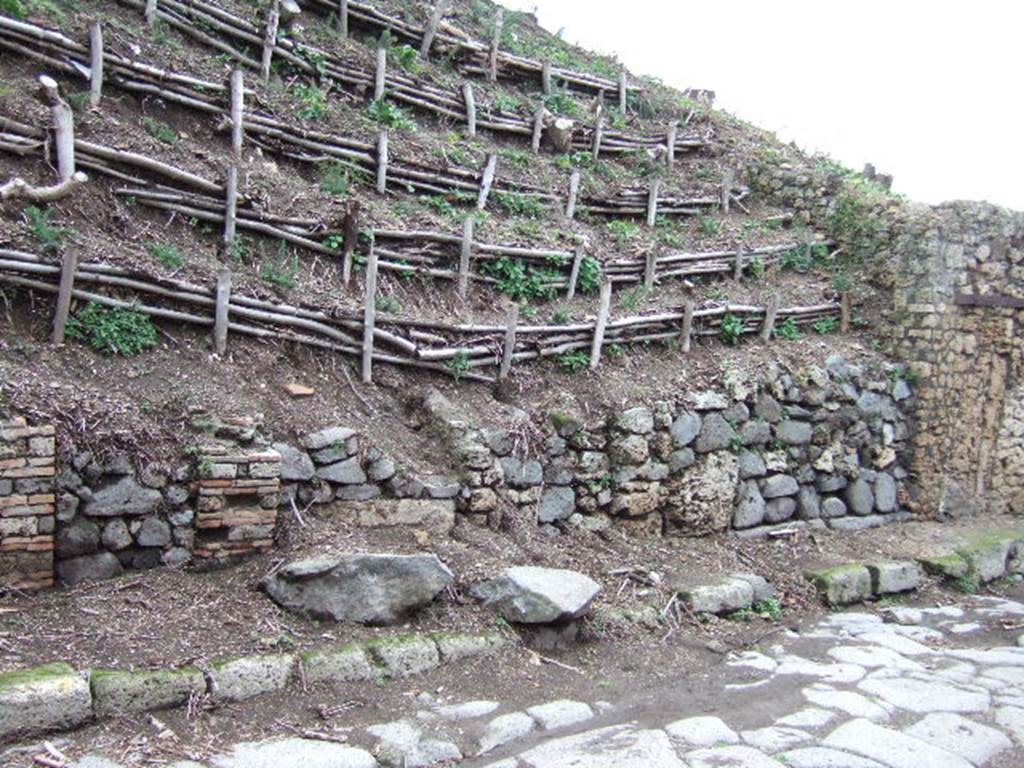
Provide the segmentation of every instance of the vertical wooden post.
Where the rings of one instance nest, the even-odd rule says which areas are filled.
[[[378,265],[373,234],[371,231],[370,247],[367,261],[364,306],[364,322],[362,350],[362,381],[367,384],[372,383],[372,359],[374,339],[376,306],[375,308]]]
[[[643,285],[645,293],[649,293],[653,290],[656,275],[657,261],[657,256],[656,252],[653,248],[645,254],[645,265],[643,281]]]
[[[565,216],[570,220],[574,218],[580,183],[580,173],[579,169],[574,168],[571,174],[567,202],[565,212]]]
[[[146,25],[152,27],[155,22],[157,14],[157,0],[146,0],[144,12],[145,21]]]
[[[231,291],[232,277],[231,271],[227,269],[221,269],[218,274],[215,294],[216,298],[214,332],[214,347],[216,354],[223,356],[226,352],[229,317],[229,304]]]
[[[760,332],[760,339],[765,342],[769,342],[772,337],[777,317],[779,298],[777,295],[773,295],[767,300],[765,319]]]
[[[573,299],[575,295],[580,270],[585,251],[583,245],[578,245],[575,250],[571,269],[566,297],[569,300]]]
[[[612,289],[612,281],[606,276],[601,284],[598,314],[596,319],[594,336],[592,344],[589,369],[595,370],[600,362],[602,346],[610,308]]]
[[[692,330],[695,305],[693,300],[687,300],[684,305],[681,333],[681,349],[683,353],[690,353],[692,344]]]
[[[656,177],[651,182],[649,190],[647,205],[647,219],[646,221],[647,227],[651,228],[655,226],[657,216],[658,200],[658,196],[660,189],[661,179]]]
[[[425,62],[429,57],[430,50],[442,18],[446,10],[447,0],[436,0],[434,7],[424,33],[420,49],[420,56]]]
[[[486,167],[483,173],[476,206],[478,210],[484,210],[486,207],[491,188],[495,179],[498,157],[495,153],[488,156]]]
[[[745,243],[740,243],[737,247],[734,265],[734,280],[738,282],[742,278],[745,265]]]
[[[230,246],[236,235],[237,217],[238,171],[237,163],[231,163],[227,172],[225,216],[223,237],[225,244]]]
[[[600,150],[603,136],[604,120],[603,108],[599,103],[597,110],[593,137],[592,154],[595,161],[599,159]]]
[[[730,211],[732,188],[734,181],[734,171],[731,169],[727,169],[723,172],[722,179],[720,205],[723,213],[727,215]]]
[[[97,21],[91,24],[89,29],[90,45],[90,106],[94,108],[98,107],[101,101],[104,75],[104,48],[102,27],[101,22]]]
[[[342,248],[342,279],[343,285],[346,290],[350,287],[354,251],[359,240],[359,220],[360,204],[355,201],[350,201],[346,206],[343,220],[344,236]]]
[[[231,137],[233,154],[236,160],[241,160],[244,135],[244,77],[243,70],[239,67],[235,67],[232,71],[230,79],[230,114],[232,125],[232,132]]]
[[[544,61],[542,64],[542,70],[541,74],[542,78],[542,91],[544,95],[550,95],[552,91],[552,73],[551,75],[552,66],[550,61]]]
[[[388,159],[388,147],[389,137],[387,128],[382,128],[378,136],[377,151],[377,169],[376,187],[378,194],[385,194],[386,190]]]
[[[376,64],[374,94],[373,98],[375,101],[384,97],[386,90],[387,54],[387,48],[381,46],[376,49]]]
[[[465,103],[467,126],[467,132],[470,137],[476,137],[476,110],[475,99],[472,85],[468,81],[463,87],[464,105]]]
[[[852,298],[850,292],[846,291],[841,294],[840,299],[840,307],[841,311],[840,322],[840,332],[845,334],[849,332],[852,319]]]
[[[535,154],[539,153],[542,138],[545,110],[545,108],[542,104],[537,110],[534,117],[531,145],[532,152]]]
[[[279,0],[274,0],[268,12],[264,35],[264,40],[261,63],[261,77],[264,82],[269,81],[273,54],[276,43],[280,15],[279,8]]]
[[[677,138],[679,124],[675,120],[669,124],[666,139],[667,152],[666,157],[666,162],[667,166],[670,170],[674,167],[675,159],[675,146]]]
[[[619,111],[622,116],[625,116],[627,111],[627,74],[625,68],[620,69],[618,85]]]
[[[46,75],[41,75],[38,79],[41,89],[42,98],[50,106],[52,123],[55,137],[59,181],[65,182],[71,179],[75,172],[74,129],[74,118],[72,108],[60,97],[58,83],[52,78]]]
[[[460,299],[465,299],[468,288],[469,269],[474,245],[473,239],[474,235],[475,218],[472,214],[467,216],[464,222],[460,253],[459,269],[457,287],[458,295]]]
[[[63,253],[60,281],[52,335],[52,343],[57,344],[64,344],[66,327],[70,311],[70,307],[73,296],[74,282],[77,266],[77,255],[71,251]]]
[[[499,49],[504,21],[504,9],[498,5],[495,16],[494,27],[489,54],[489,64],[488,77],[491,82],[497,82],[497,65]]]
[[[504,338],[502,357],[499,370],[498,379],[505,380],[508,376],[511,369],[515,347],[517,327],[519,314],[519,305],[514,303],[509,312]]]
[[[338,11],[339,33],[342,40],[348,39],[349,31],[349,27],[348,0],[339,0]]]

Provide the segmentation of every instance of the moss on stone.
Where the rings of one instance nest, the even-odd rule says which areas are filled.
[[[75,675],[76,670],[67,663],[59,662],[48,664],[30,668],[0,673],[0,690],[8,689]]]
[[[955,578],[963,576],[969,571],[969,563],[961,556],[957,554],[952,555],[928,557],[922,557],[918,559],[926,572],[932,575],[939,575],[951,578]]]

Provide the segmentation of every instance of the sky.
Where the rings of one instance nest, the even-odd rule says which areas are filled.
[[[881,172],[895,175],[894,190],[924,203],[976,198],[1024,211],[1024,35],[1024,4],[1017,0],[976,0],[956,3],[945,0],[861,0],[841,3],[834,0],[706,0],[702,2],[639,0],[501,0],[507,7],[536,12],[541,25],[588,49],[617,55],[633,73],[652,75],[673,86],[716,90],[716,105],[811,152],[824,152],[858,171],[869,161]]]

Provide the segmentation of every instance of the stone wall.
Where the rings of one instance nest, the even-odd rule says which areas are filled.
[[[52,587],[54,579],[54,554],[55,506],[54,484],[55,466],[55,431],[52,425],[30,426],[23,417],[0,422],[0,586],[25,590]]]
[[[1021,400],[1024,375],[1024,215],[983,203],[956,202],[930,207],[875,194],[858,197],[857,220],[843,219],[842,200],[850,201],[850,187],[826,164],[812,167],[776,153],[767,155],[747,170],[752,186],[762,196],[795,209],[800,220],[836,237],[849,237],[864,254],[864,278],[870,281],[877,312],[872,314],[872,325],[890,339],[893,358],[908,364],[918,381],[918,427],[910,470],[916,478],[916,508],[937,516],[954,516],[983,511],[1024,513],[1024,450]]]
[[[680,394],[679,399],[638,406],[594,420],[566,412],[551,413],[537,435],[537,424],[502,429],[470,425],[454,406],[434,391],[422,400],[440,434],[445,434],[462,468],[461,510],[471,519],[492,515],[503,500],[536,517],[538,524],[567,523],[595,530],[615,525],[640,534],[700,535],[732,529],[744,536],[765,534],[778,524],[858,529],[906,517],[909,417],[915,398],[897,366],[861,367],[834,356],[825,365],[789,372],[776,365],[760,380],[749,380],[733,371],[722,390]],[[532,448],[516,450],[516,434],[533,433]]]

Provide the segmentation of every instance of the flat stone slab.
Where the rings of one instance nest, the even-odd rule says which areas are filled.
[[[832,749],[820,747],[809,747],[783,753],[779,758],[788,768],[886,768],[882,764],[870,759]]]
[[[24,670],[0,674],[0,740],[15,734],[22,734],[74,727],[92,718],[92,702],[88,683],[69,664],[55,663]]]
[[[601,590],[601,585],[584,574],[569,570],[527,566],[508,568],[501,577],[475,585],[472,590],[472,594],[494,608],[508,621],[523,623],[547,623],[578,618],[588,611],[591,603]]]
[[[665,731],[642,729],[633,724],[624,724],[590,731],[575,735],[549,741],[520,755],[520,764],[538,768],[656,768],[686,768],[686,764],[676,755]]]
[[[749,745],[766,752],[772,753],[791,748],[811,740],[811,734],[797,728],[784,726],[770,726],[741,732],[741,738]]]
[[[743,746],[723,746],[697,750],[684,754],[690,768],[786,768],[783,764],[776,760],[751,747]]]
[[[580,723],[593,718],[594,714],[590,707],[585,703],[571,700],[558,700],[528,708],[527,712],[538,724],[542,730],[550,730]]]
[[[448,764],[462,759],[462,753],[454,743],[432,738],[424,738],[420,728],[408,721],[398,721],[371,726],[366,731],[379,740],[375,753],[381,764],[393,768],[426,768],[440,763]]]
[[[904,733],[963,757],[976,766],[981,766],[999,754],[1013,746],[1011,740],[998,730],[953,713],[934,713],[928,715],[905,730]]]
[[[767,586],[766,582],[758,577],[738,574],[710,584],[677,587],[678,594],[694,612],[721,614],[750,608],[758,597],[755,579]]]
[[[872,591],[877,595],[894,594],[914,590],[920,586],[923,578],[920,567],[917,563],[910,561],[890,561],[886,562],[870,563],[866,566],[871,576]]]
[[[903,677],[865,679],[857,686],[862,690],[899,708],[917,713],[946,712],[970,713],[987,711],[991,703],[991,698],[987,691],[970,690],[963,687],[936,679],[928,681]]]
[[[216,768],[377,768],[377,761],[364,750],[330,742],[298,738],[290,738],[278,740],[236,744],[231,754],[213,758],[212,765]]]
[[[437,707],[434,711],[437,716],[443,719],[457,721],[479,718],[491,714],[500,707],[500,703],[496,701],[481,700],[467,702]]]
[[[850,691],[840,691],[825,687],[811,686],[802,690],[804,697],[811,703],[823,708],[834,709],[856,718],[860,718],[882,723],[890,718],[890,713],[888,709],[860,694]]]
[[[455,524],[455,502],[450,499],[410,499],[384,500],[380,499],[368,502],[351,504],[357,509],[357,521],[360,526],[377,528],[401,526],[418,527],[432,532],[443,533],[449,532]]]
[[[952,753],[921,740],[863,719],[856,719],[837,728],[822,741],[823,746],[851,752],[873,759],[890,768],[920,768],[925,765],[934,768],[974,768],[968,761]]]
[[[740,740],[740,736],[719,718],[712,716],[697,716],[676,721],[666,726],[665,730],[672,738],[677,739],[692,747],[707,747],[719,744],[737,744]]]
[[[495,718],[488,723],[479,741],[477,755],[483,755],[509,742],[524,736],[536,728],[536,721],[524,712],[513,712]]]
[[[434,555],[354,554],[335,558],[329,557],[312,558],[289,563],[263,581],[264,590],[277,603],[283,607],[315,618],[376,624],[396,622],[409,611],[430,602],[454,580],[454,574]]]
[[[365,649],[361,645],[351,644],[333,648],[321,649],[308,652],[302,655],[301,659],[306,680],[311,683],[320,682],[342,683],[375,679],[383,674],[383,670],[374,664]]]
[[[384,638],[366,643],[365,648],[371,657],[387,676],[395,678],[417,674],[437,667],[440,663],[440,655],[436,645],[431,639],[417,635],[407,635],[394,638]]]

